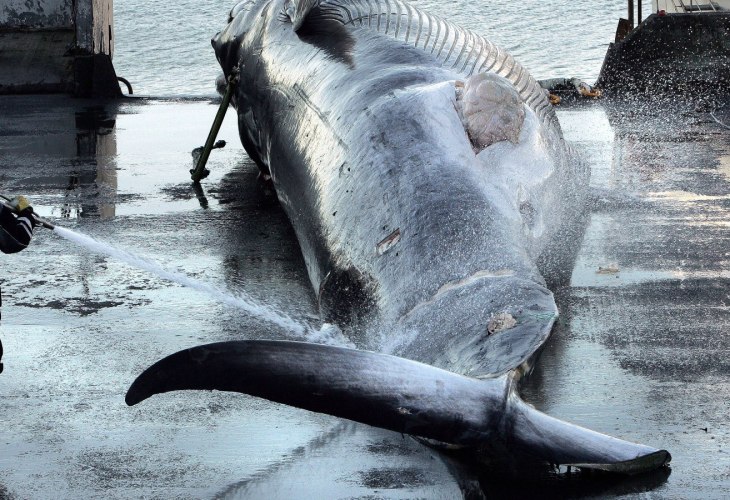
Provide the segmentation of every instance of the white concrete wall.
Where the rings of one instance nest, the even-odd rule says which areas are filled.
[[[80,48],[87,50],[91,53],[96,54],[103,53],[112,56],[114,36],[113,29],[113,4],[112,0],[77,0],[76,26],[77,44]]]
[[[72,0],[0,0],[0,28],[66,28],[71,28],[73,24]]]
[[[55,29],[76,29],[77,46],[91,54],[105,53],[111,56],[113,52],[113,0],[0,0],[0,28],[11,29],[16,28]],[[74,13],[74,2],[77,6]]]
[[[0,0],[0,85],[0,94],[32,92],[70,92],[81,95],[95,92],[101,95],[110,95],[119,90],[113,69],[109,70],[109,62],[101,54],[112,56],[114,44],[113,21],[113,0]]]

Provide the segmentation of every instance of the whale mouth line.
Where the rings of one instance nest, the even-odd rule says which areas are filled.
[[[514,270],[508,269],[501,269],[496,271],[490,270],[481,270],[458,280],[449,281],[440,286],[438,290],[429,298],[417,304],[407,312],[402,315],[398,320],[399,323],[406,321],[411,315],[422,308],[431,306],[438,301],[441,297],[454,290],[472,285],[477,282],[488,279],[501,279],[515,276]]]

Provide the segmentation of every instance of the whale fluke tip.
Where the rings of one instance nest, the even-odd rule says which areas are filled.
[[[598,470],[615,473],[632,475],[641,474],[655,470],[670,464],[672,456],[667,450],[658,450],[629,460],[613,463],[582,463],[566,464],[574,467]]]
[[[507,438],[524,452],[547,460],[551,463],[580,468],[630,475],[645,473],[659,468],[669,463],[672,457],[667,451],[613,437],[563,421],[545,414],[528,405],[512,391],[508,411],[512,424],[512,435]]]
[[[143,401],[153,394],[144,394],[134,383],[128,390],[125,396],[125,403],[129,406],[133,406]]]

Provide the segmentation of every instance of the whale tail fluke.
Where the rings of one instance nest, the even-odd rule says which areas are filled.
[[[671,458],[668,452],[606,436],[545,415],[521,400],[509,375],[487,380],[469,378],[428,365],[385,354],[307,343],[283,341],[234,341],[204,345],[181,351],[159,361],[147,369],[134,381],[126,396],[126,403],[133,406],[155,394],[178,390],[215,390],[240,392],[320,413],[324,413],[399,432],[451,444],[482,449],[490,448],[522,453],[550,463],[629,474],[649,471],[667,464]]]

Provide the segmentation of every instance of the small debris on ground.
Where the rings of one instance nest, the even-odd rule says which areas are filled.
[[[616,264],[610,264],[604,267],[600,266],[599,266],[597,271],[595,272],[598,274],[615,274],[620,272],[619,266]]]

